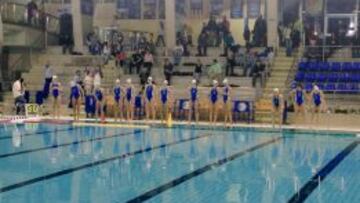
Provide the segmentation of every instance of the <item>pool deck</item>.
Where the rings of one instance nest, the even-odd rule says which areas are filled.
[[[334,123],[334,121],[330,122],[323,121],[318,124],[313,124],[309,123],[305,124],[298,124],[282,125],[281,128],[277,125],[274,126],[270,124],[249,123],[236,123],[229,127],[228,127],[222,122],[215,123],[205,122],[202,121],[197,123],[193,122],[190,124],[186,121],[172,121],[172,127],[180,126],[184,126],[204,128],[214,128],[212,127],[220,128],[229,129],[242,128],[256,128],[266,130],[276,131],[284,129],[285,130],[291,130],[311,132],[323,131],[327,132],[340,133],[351,133],[355,135],[360,137],[360,120],[353,119],[354,123],[350,124],[340,117],[338,122]],[[106,119],[105,123],[100,122],[95,119],[81,119],[74,123],[72,117],[62,117],[59,119],[54,119],[48,116],[40,117],[30,117],[26,119],[17,119],[11,120],[9,115],[3,118],[5,119],[1,119],[0,123],[23,123],[41,122],[59,124],[67,124],[71,123],[78,126],[101,126],[108,127],[131,128],[138,128],[161,127],[169,127],[167,123],[163,123],[159,120],[152,121],[136,120],[130,122],[122,121],[115,122],[113,118]],[[348,124],[342,126],[344,123]],[[1,122],[1,120],[5,121]]]

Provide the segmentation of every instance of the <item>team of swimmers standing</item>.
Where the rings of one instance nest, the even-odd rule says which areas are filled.
[[[158,88],[151,77],[149,77],[145,86],[137,93],[131,79],[127,79],[126,84],[122,85],[120,79],[116,79],[112,92],[106,92],[100,85],[96,85],[90,99],[86,96],[85,107],[85,111],[89,105],[95,106],[95,118],[103,121],[105,117],[105,113],[108,102],[108,96],[112,95],[112,101],[114,121],[125,120],[129,121],[134,120],[134,115],[138,115],[142,113],[142,107],[144,107],[145,113],[145,118],[147,121],[154,120],[160,115],[161,123],[167,122],[171,117],[174,101],[173,93],[171,88],[168,84],[167,80],[163,81],[163,84]],[[225,125],[230,125],[233,121],[232,117],[231,98],[231,88],[227,79],[224,78],[222,90],[220,89],[218,81],[214,80],[208,96],[209,106],[209,121],[216,124],[221,105],[223,106],[224,120]],[[188,90],[189,98],[189,105],[188,122],[191,123],[194,117],[197,124],[200,116],[200,96],[197,82],[194,78]],[[70,105],[73,110],[73,116],[75,121],[80,120],[80,111],[82,103],[82,99],[85,95],[83,88],[78,84],[72,81],[70,85]],[[56,76],[54,76],[51,86],[53,101],[53,114],[55,118],[59,118],[60,114],[60,96],[63,92],[62,87]]]

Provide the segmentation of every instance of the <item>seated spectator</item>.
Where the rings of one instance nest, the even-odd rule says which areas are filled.
[[[265,65],[259,60],[257,60],[255,65],[250,74],[250,75],[252,78],[252,83],[253,87],[256,87],[256,83],[258,78],[260,79],[260,82],[261,86],[263,84],[262,77],[262,71],[263,73],[265,69]]]
[[[168,81],[168,85],[171,85],[171,80],[173,73],[173,68],[174,70],[173,64],[169,61],[170,60],[166,58],[165,60],[164,67],[164,71],[165,81],[166,79]]]
[[[216,60],[218,59],[214,59],[213,62],[213,64],[209,67],[208,74],[211,81],[215,80],[217,81],[221,81],[220,78],[221,80],[222,72],[222,65]]]
[[[197,82],[197,84],[200,84],[200,81],[203,70],[201,69],[203,69],[203,65],[200,59],[199,60],[198,58],[197,63],[195,66],[194,72],[194,76],[193,76],[194,78]]]
[[[222,56],[226,56],[224,57],[228,56],[228,51],[230,47],[231,50],[231,48],[235,43],[233,36],[232,36],[231,32],[227,32],[225,33],[224,34],[223,40],[224,42],[224,52]]]

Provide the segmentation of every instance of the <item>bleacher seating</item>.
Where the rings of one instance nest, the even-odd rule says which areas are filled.
[[[309,91],[311,90],[314,83],[318,85],[322,90],[328,93],[332,93],[332,92],[353,94],[360,93],[360,63],[358,62],[302,62],[304,61],[298,63],[298,71],[295,76],[295,80],[293,86],[297,83],[303,83],[306,90]]]

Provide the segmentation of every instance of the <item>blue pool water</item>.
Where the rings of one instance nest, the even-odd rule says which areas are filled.
[[[201,129],[180,127],[170,129],[164,128],[132,129],[128,128],[78,127],[68,125],[27,124],[23,125],[0,125],[0,202],[49,202],[53,203],[68,202],[169,202],[173,203],[196,202],[277,202],[360,202],[360,155],[359,138],[346,134],[330,134],[323,132],[271,131],[251,129],[252,128],[227,130],[206,128]]]

